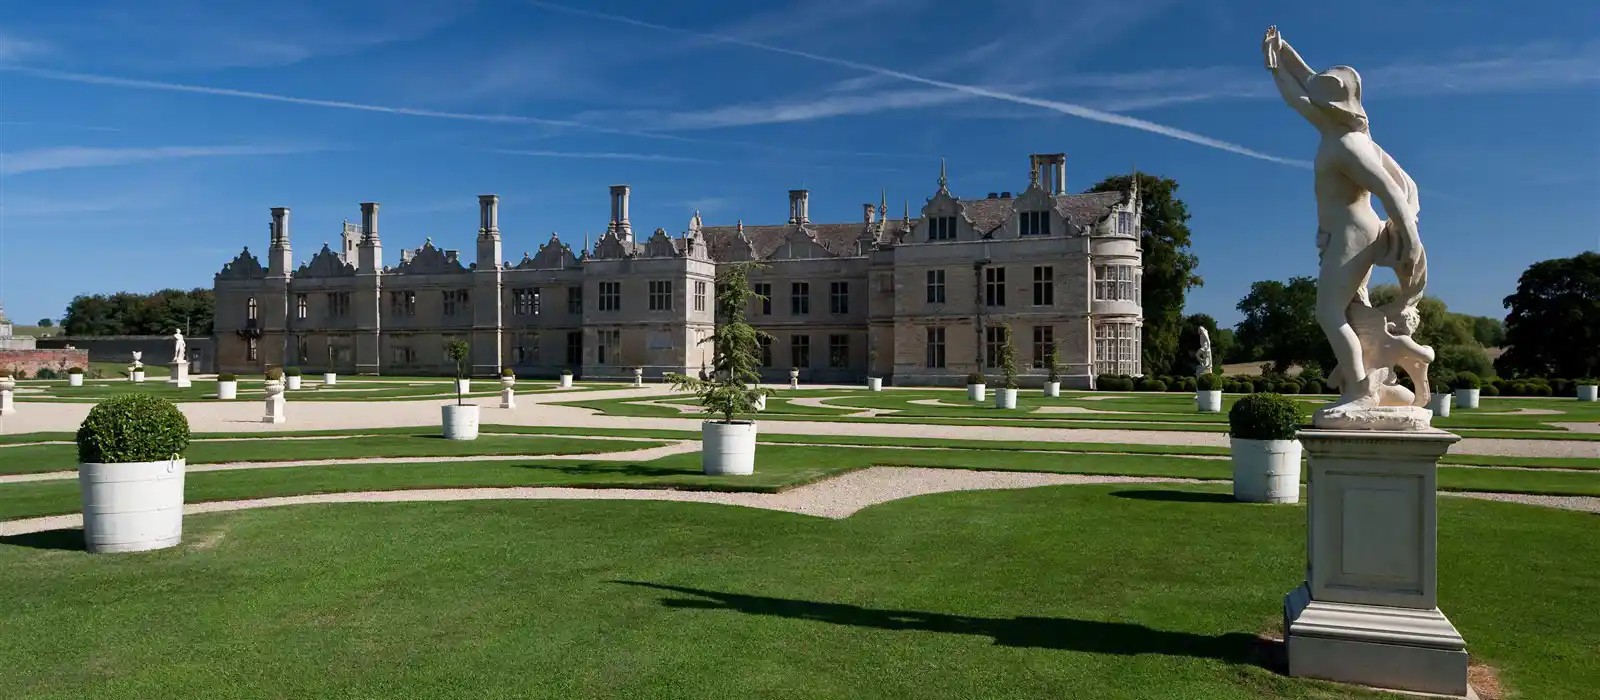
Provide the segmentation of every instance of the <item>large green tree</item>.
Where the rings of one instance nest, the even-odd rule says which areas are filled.
[[[1451,312],[1443,300],[1425,295],[1417,304],[1420,325],[1414,336],[1418,342],[1434,349],[1436,356],[1432,366],[1436,370],[1450,370],[1440,376],[1449,376],[1454,373],[1470,371],[1482,378],[1494,375],[1493,365],[1478,335],[1478,317]],[[1397,285],[1378,285],[1369,290],[1372,304],[1381,305],[1392,302],[1400,291]]]
[[[1185,298],[1188,290],[1203,284],[1203,280],[1194,272],[1198,265],[1198,259],[1190,252],[1189,213],[1184,203],[1175,196],[1179,184],[1171,179],[1141,173],[1137,175],[1141,204],[1142,246],[1143,367],[1146,374],[1171,374],[1178,356]],[[1133,175],[1119,175],[1106,178],[1090,188],[1088,192],[1129,191]]]
[[[70,302],[61,323],[64,335],[83,336],[128,335],[169,335],[176,329],[183,329],[186,335],[210,336],[213,328],[214,302],[212,290],[198,288],[191,290],[167,289],[147,294],[122,292],[106,295],[79,295]]]
[[[1219,328],[1214,318],[1204,313],[1185,316],[1181,324],[1178,349],[1172,368],[1172,375],[1189,376],[1196,374],[1198,368],[1196,354],[1200,344],[1199,328],[1205,328],[1211,340],[1213,369],[1223,364],[1234,352],[1234,335],[1231,330]]]
[[[1237,356],[1270,361],[1275,371],[1284,372],[1294,365],[1307,366],[1313,362],[1325,371],[1334,364],[1332,350],[1315,318],[1316,282],[1311,277],[1293,277],[1287,283],[1270,279],[1253,283],[1249,292],[1236,307],[1245,316],[1236,328],[1236,342],[1241,346]]]
[[[1495,361],[1502,374],[1514,377],[1533,376],[1584,378],[1600,375],[1600,299],[1600,253],[1586,252],[1574,257],[1548,260],[1533,264],[1519,278],[1517,291],[1503,300],[1509,312],[1505,320],[1506,352]]]

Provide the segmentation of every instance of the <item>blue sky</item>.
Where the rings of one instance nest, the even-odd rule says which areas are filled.
[[[812,220],[851,221],[886,188],[893,215],[933,194],[942,156],[959,197],[1026,187],[1028,153],[1066,151],[1070,190],[1135,167],[1180,181],[1206,286],[1191,293],[1189,309],[1236,321],[1234,306],[1253,280],[1315,273],[1314,208],[1309,169],[1316,134],[1277,98],[1260,57],[1260,34],[1274,23],[1315,68],[1348,63],[1362,72],[1374,136],[1419,182],[1432,292],[1462,312],[1502,316],[1501,301],[1528,263],[1600,247],[1600,3],[1357,1],[1337,3],[1004,0],[983,4],[945,0],[784,0],[768,3],[618,1],[561,8],[527,0],[196,2],[168,0],[42,3],[0,2],[0,301],[15,321],[59,316],[73,294],[201,286],[244,245],[264,254],[270,206],[291,206],[295,260],[306,260],[369,200],[382,202],[381,227],[389,261],[428,238],[471,256],[478,193],[499,193],[507,259],[532,251],[554,231],[574,243],[606,226],[609,184],[632,183],[635,229],[681,231],[697,207],[708,224],[782,222],[789,188],[810,188]]]

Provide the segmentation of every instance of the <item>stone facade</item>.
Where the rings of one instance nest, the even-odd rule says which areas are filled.
[[[40,369],[48,369],[58,372],[63,372],[73,367],[88,369],[89,356],[86,350],[79,349],[63,350],[0,350],[0,367],[30,378],[36,377]]]
[[[800,368],[802,382],[855,382],[872,373],[902,384],[960,384],[971,371],[998,375],[994,362],[1002,326],[1009,323],[1026,384],[1043,383],[1047,348],[1058,345],[1064,385],[1088,387],[1097,373],[1140,374],[1141,263],[1138,191],[1067,195],[1064,153],[1031,156],[1029,186],[1019,194],[993,193],[982,199],[961,199],[951,192],[942,165],[937,189],[917,214],[890,219],[886,201],[864,205],[860,222],[813,223],[807,190],[790,191],[788,221],[771,225],[705,226],[697,211],[681,234],[636,235],[629,216],[630,186],[612,186],[610,219],[600,239],[576,253],[553,234],[534,254],[504,262],[496,195],[482,195],[474,263],[426,242],[391,267],[384,264],[376,203],[363,203],[361,226],[346,225],[337,251],[325,246],[308,262],[291,270],[288,208],[274,208],[266,266],[246,249],[215,276],[217,370],[244,373],[275,366],[376,374],[443,374],[452,371],[442,349],[452,337],[470,342],[474,375],[493,375],[506,366],[528,375],[554,375],[564,368],[589,378],[631,378],[634,366],[655,378],[666,372],[696,373],[710,361],[710,347],[699,343],[715,329],[715,275],[718,264],[760,261],[751,281],[764,297],[749,309],[750,322],[774,336],[767,357],[766,379],[786,382],[791,367]]]

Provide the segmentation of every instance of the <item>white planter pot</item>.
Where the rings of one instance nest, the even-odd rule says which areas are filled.
[[[219,381],[217,383],[217,398],[220,400],[232,400],[237,398],[237,381]]]
[[[753,472],[757,433],[757,424],[753,421],[736,421],[732,423],[706,421],[702,423],[703,429],[702,464],[704,473],[708,475],[749,475]]]
[[[765,410],[767,399],[766,395],[761,395],[755,398],[755,410],[759,412]]]
[[[1455,404],[1455,408],[1470,409],[1476,409],[1479,407],[1480,395],[1480,389],[1459,389],[1454,392]]]
[[[455,381],[457,391],[462,394],[466,394],[471,392],[471,379],[460,379]]]
[[[1233,469],[1233,496],[1238,501],[1283,504],[1297,503],[1299,499],[1302,447],[1298,440],[1253,440],[1230,437]]]
[[[1015,409],[1017,406],[1017,396],[1019,389],[1002,388],[995,390],[995,407],[998,409]]]
[[[567,389],[572,387],[572,375],[568,374],[560,374],[559,386],[560,388]]]
[[[323,373],[323,384],[329,386],[337,385],[337,373]]]
[[[68,377],[69,386],[76,387],[81,387],[83,384],[83,374],[69,374]]]
[[[1200,413],[1220,413],[1222,402],[1222,390],[1197,390],[1196,395],[1197,408]]]
[[[287,390],[300,390],[301,386],[302,376],[298,375],[285,376],[285,385]]]
[[[1453,396],[1447,393],[1437,393],[1431,395],[1428,404],[1428,408],[1432,411],[1434,416],[1440,418],[1449,417]]]
[[[1044,384],[1043,391],[1043,396],[1050,398],[1058,398],[1060,395],[1060,381],[1048,381]]]
[[[479,407],[475,405],[467,405],[447,404],[442,406],[443,438],[454,440],[473,440],[478,436],[479,428]]]
[[[1577,388],[1577,399],[1582,402],[1595,402],[1600,399],[1600,386],[1594,385],[1579,385]]]
[[[878,392],[882,390],[882,378],[878,377],[868,377],[868,385],[869,391]]]
[[[90,553],[134,552],[166,548],[179,544],[182,535],[185,459],[166,461],[112,464],[80,463],[79,468],[85,547]]]
[[[145,374],[142,370],[132,371],[130,378],[132,382],[141,382],[145,381]]]
[[[969,401],[981,402],[985,400],[986,392],[986,384],[969,384],[967,387],[967,397]]]

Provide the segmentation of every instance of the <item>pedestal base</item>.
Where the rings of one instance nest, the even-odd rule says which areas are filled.
[[[1287,595],[1284,602],[1285,630],[1289,675],[1466,699],[1471,693],[1467,678],[1468,660],[1464,639],[1439,609],[1430,610],[1312,601],[1308,585],[1303,584]]]
[[[191,383],[188,372],[188,361],[177,362],[169,363],[170,373],[168,383],[174,385],[179,388],[187,388],[191,386]]]
[[[265,401],[265,406],[266,412],[262,420],[263,423],[277,424],[286,422],[285,409],[286,405],[286,401],[280,396],[270,397]]]
[[[511,409],[516,407],[514,396],[514,389],[507,387],[502,389],[501,395],[500,408],[505,409]]]

